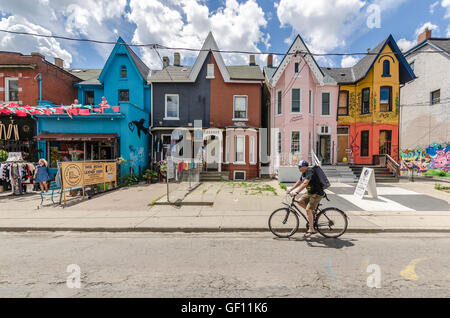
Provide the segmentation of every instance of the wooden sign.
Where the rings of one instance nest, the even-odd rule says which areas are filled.
[[[117,175],[116,162],[60,162],[63,188],[67,189],[105,183],[116,182],[117,180]]]
[[[98,162],[92,162],[88,163],[84,163],[83,166],[83,170],[84,182],[83,182],[85,186],[103,183],[105,182],[105,178],[104,173],[105,172],[104,163]]]
[[[364,195],[367,190],[369,195],[370,196],[375,199],[377,198],[376,182],[375,180],[374,169],[370,168],[363,168],[357,185],[355,189],[354,196],[359,197],[357,198],[363,199]]]
[[[83,180],[83,163],[75,162],[62,162],[61,167],[62,185],[63,189],[68,189],[77,187],[81,187],[84,185]]]

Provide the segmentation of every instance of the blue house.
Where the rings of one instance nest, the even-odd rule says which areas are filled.
[[[121,174],[125,175],[131,172],[137,174],[142,172],[149,164],[149,126],[151,110],[151,87],[146,83],[150,70],[120,37],[100,73],[91,72],[92,78],[88,78],[77,84],[79,107],[74,106],[75,110],[51,113],[51,115],[38,115],[37,137],[40,156],[48,159],[51,168],[56,168],[56,161],[101,160],[123,158],[128,162],[121,167]],[[109,108],[101,108],[102,97],[105,97]],[[81,70],[71,70],[76,76],[80,76]]]

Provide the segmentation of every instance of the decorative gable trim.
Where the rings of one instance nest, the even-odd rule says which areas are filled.
[[[211,32],[209,32],[207,37],[197,58],[194,65],[191,70],[189,77],[191,81],[195,82],[206,59],[209,53],[212,52],[218,67],[220,71],[225,82],[230,82],[230,76],[223,59],[221,54],[220,54],[218,46]]]
[[[99,82],[103,84],[104,83],[104,79],[108,70],[111,65],[113,60],[116,55],[126,55],[130,61],[133,68],[138,75],[142,80],[147,81],[142,76],[132,58],[129,54],[125,46],[126,45],[124,41],[121,37],[119,37],[116,44],[115,45],[104,66],[98,78]]]
[[[292,59],[294,55],[292,54],[298,51],[304,51],[311,53],[299,34],[295,39],[288,51],[285,55],[271,79],[270,84],[274,88],[282,74]],[[304,58],[308,65],[312,73],[320,85],[324,85],[324,74],[311,54],[307,54]]]

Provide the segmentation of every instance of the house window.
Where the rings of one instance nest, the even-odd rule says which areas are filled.
[[[256,163],[255,156],[255,148],[254,150],[255,144],[255,138],[256,137],[252,136],[250,138],[250,155],[249,153],[250,159],[250,163],[254,164]]]
[[[392,87],[388,86],[384,86],[380,88],[380,111],[383,112],[387,112],[392,111],[392,96],[391,98],[392,92]]]
[[[299,153],[300,151],[300,132],[298,131],[292,131],[291,134],[291,153]]]
[[[440,89],[432,92],[431,93],[431,105],[434,105],[440,103]]]
[[[19,93],[18,78],[6,78],[5,81],[5,88],[6,92],[5,97],[5,101],[14,102],[18,102],[19,100]]]
[[[214,64],[207,64],[207,74],[206,78],[208,79],[212,79],[216,78],[214,76]]]
[[[247,120],[247,109],[248,97],[246,96],[234,96],[234,120]]]
[[[322,93],[322,115],[330,115],[330,93]]]
[[[347,91],[340,91],[339,94],[339,100],[338,115],[348,115],[348,108],[349,96],[349,92]]]
[[[313,91],[309,90],[309,113],[312,114],[312,101],[313,103],[312,98],[312,92]]]
[[[179,119],[179,95],[177,94],[166,94],[165,97],[165,119]]]
[[[296,62],[294,64],[294,71],[295,75],[298,75],[299,71],[299,64],[300,63]]]
[[[245,163],[245,136],[235,136],[235,162],[238,163]]]
[[[280,154],[281,154],[282,150],[282,139],[281,132],[278,132],[277,135],[277,153]]]
[[[128,102],[129,100],[129,91],[128,89],[126,90],[119,90],[119,102]]]
[[[282,91],[278,91],[277,94],[277,113],[278,115],[282,114]]]
[[[362,131],[361,134],[361,154],[362,158],[363,156],[365,157],[369,156],[369,131]]]
[[[291,112],[294,113],[300,113],[301,111],[301,90],[296,88],[291,90]]]
[[[86,91],[85,94],[85,104],[88,105],[94,105],[94,92],[92,91]]]
[[[122,79],[126,79],[127,77],[127,69],[125,65],[122,65],[120,69],[120,78]]]
[[[384,60],[383,63],[383,72],[382,76],[384,77],[388,77],[392,76],[390,74],[390,61],[386,60]]]
[[[370,113],[370,88],[364,88],[362,91],[362,101],[361,110],[361,114],[366,114]]]

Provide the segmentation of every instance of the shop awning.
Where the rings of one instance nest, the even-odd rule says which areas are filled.
[[[38,136],[34,137],[36,140],[59,141],[96,141],[111,140],[117,137],[117,134],[113,134],[91,133],[40,133]]]

